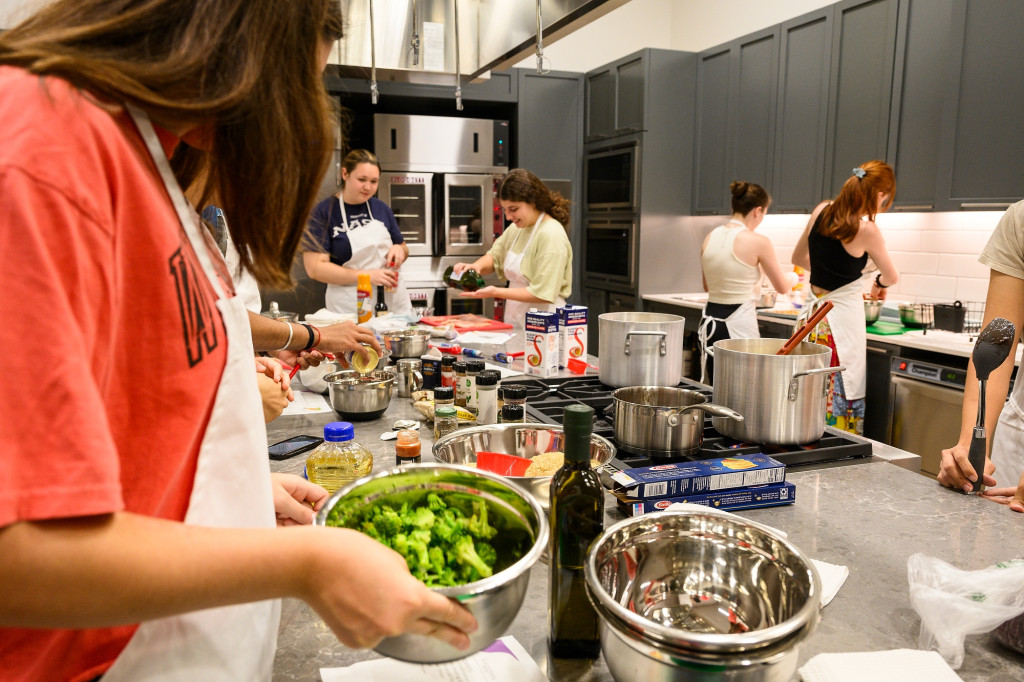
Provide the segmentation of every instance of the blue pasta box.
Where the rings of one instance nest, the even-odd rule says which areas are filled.
[[[669,463],[647,467],[632,468],[619,471],[611,477],[614,482],[613,493],[621,499],[648,499],[676,497],[709,491],[717,491],[785,482],[785,464],[763,454],[751,454],[715,459]]]
[[[786,482],[754,487],[702,493],[669,498],[661,498],[653,500],[641,500],[628,502],[620,500],[619,507],[625,513],[634,516],[667,509],[670,505],[679,502],[695,504],[723,510],[738,510],[791,504],[795,502],[796,493],[794,483]]]
[[[554,376],[558,371],[558,321],[556,312],[529,310],[525,316],[525,331],[524,364],[526,374],[544,377]]]
[[[569,358],[576,358],[585,362],[587,358],[588,341],[588,307],[568,304],[562,307],[557,308],[556,313],[558,317],[559,331],[559,367],[563,369],[568,367]]]

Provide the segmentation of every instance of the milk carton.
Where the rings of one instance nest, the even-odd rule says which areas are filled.
[[[586,306],[568,305],[556,309],[559,327],[559,367],[563,369],[567,367],[569,358],[576,358],[586,362],[588,347],[587,339],[588,321],[588,310]]]
[[[557,314],[553,312],[542,312],[532,309],[525,315],[525,341],[524,354],[526,374],[544,377],[554,376],[558,371],[559,348],[558,343],[558,321]]]

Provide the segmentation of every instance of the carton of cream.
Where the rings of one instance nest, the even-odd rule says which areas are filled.
[[[558,322],[557,315],[553,312],[531,310],[525,314],[525,342],[524,353],[526,374],[544,377],[554,376],[558,371]]]
[[[588,307],[568,304],[557,309],[559,329],[558,333],[559,341],[559,367],[563,369],[567,367],[569,359],[574,358],[586,362],[588,347],[587,339],[588,329]]]

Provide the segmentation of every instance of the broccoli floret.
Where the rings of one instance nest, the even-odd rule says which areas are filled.
[[[435,525],[435,516],[434,512],[427,508],[421,507],[412,511],[407,517],[407,522],[413,527],[417,529],[429,530]]]
[[[417,529],[408,534],[408,545],[410,554],[415,554],[417,565],[429,569],[430,564],[429,547],[431,540],[431,532],[427,530]],[[406,555],[407,561],[410,555]]]
[[[434,525],[431,530],[435,538],[442,543],[447,544],[453,543],[459,535],[465,532],[465,519],[459,516],[450,509],[445,509],[436,519]]]
[[[483,539],[489,539],[497,534],[497,530],[488,523],[487,506],[483,501],[475,501],[472,503],[474,514],[468,521],[468,531],[475,537]]]
[[[391,537],[403,531],[404,525],[402,516],[391,507],[386,505],[382,505],[375,508],[371,517],[371,522],[376,529],[379,535],[385,538]]]
[[[431,511],[438,512],[445,510],[447,506],[437,493],[432,492],[427,495],[427,506]]]
[[[408,539],[405,534],[400,533],[391,537],[391,547],[396,551],[405,557],[408,557],[409,552]]]
[[[457,540],[454,548],[455,558],[463,568],[468,568],[473,572],[483,578],[490,577],[493,573],[493,569],[480,557],[475,548],[472,537],[465,535]]]
[[[493,569],[497,561],[497,553],[493,546],[489,543],[478,541],[474,543],[476,551],[481,560]]]
[[[377,528],[372,521],[365,521],[360,525],[360,530],[365,534],[386,545],[390,545],[390,538],[381,536]]]

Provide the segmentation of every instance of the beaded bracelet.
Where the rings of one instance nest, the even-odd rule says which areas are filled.
[[[287,350],[292,341],[293,337],[293,328],[291,323],[286,322],[288,329],[288,338],[286,342],[282,347],[276,350]]]
[[[301,324],[306,330],[308,334],[308,340],[305,346],[302,350],[306,351],[310,350],[314,347],[315,343],[315,336],[312,325],[307,324]]]
[[[877,286],[882,289],[888,288],[891,285],[883,285],[880,280],[880,273],[879,273],[877,274],[876,275],[875,282],[876,286]]]

